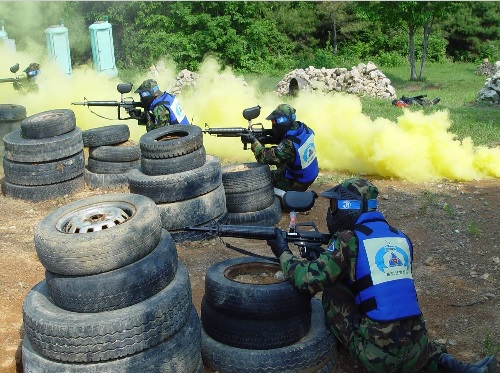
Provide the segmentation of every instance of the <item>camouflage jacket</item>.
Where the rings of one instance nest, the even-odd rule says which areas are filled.
[[[329,243],[329,248],[322,253],[317,260],[311,261],[297,257],[288,252],[284,252],[279,259],[283,271],[299,290],[307,291],[312,295],[323,291],[323,302],[328,319],[328,302],[325,298],[328,288],[348,279],[355,280],[356,265],[358,250],[358,239],[352,231],[341,231],[333,235]],[[358,335],[372,344],[396,357],[403,356],[417,343],[426,343],[427,337],[423,316],[386,323],[380,323],[363,316],[359,320]]]
[[[170,125],[170,115],[169,111],[165,105],[156,105],[152,111],[152,115],[150,115],[149,120],[146,124],[146,128],[147,132],[157,128]]]
[[[293,163],[295,159],[295,150],[292,141],[288,139],[284,139],[278,144],[276,146],[268,147],[263,146],[259,141],[255,141],[252,145],[251,148],[253,152],[258,163],[262,164],[275,165],[279,167],[284,167],[288,163]]]

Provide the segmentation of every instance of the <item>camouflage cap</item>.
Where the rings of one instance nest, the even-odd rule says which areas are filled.
[[[147,91],[151,91],[154,92],[158,90],[159,89],[158,84],[155,79],[148,79],[144,81],[143,81],[141,85],[133,92],[135,93],[139,93]],[[155,88],[156,86],[156,90]]]
[[[365,179],[359,178],[351,178],[346,180],[343,183],[339,184],[349,191],[366,199],[376,199],[379,193],[377,188],[372,183]],[[328,198],[339,199],[345,198],[338,193],[338,184],[337,186],[321,193],[321,196]]]
[[[285,116],[286,117],[293,121],[294,119],[295,121],[295,115],[296,111],[295,108],[294,108],[287,104],[281,104],[277,106],[277,107],[273,112],[266,117],[266,120],[271,120],[276,118]]]

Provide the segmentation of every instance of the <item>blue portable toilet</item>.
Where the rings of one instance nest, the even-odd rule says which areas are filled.
[[[15,40],[13,39],[9,39],[8,37],[8,33],[5,31],[4,26],[4,21],[2,20],[0,20],[0,41],[2,41],[4,46],[10,49],[15,52],[16,51]]]
[[[103,17],[104,20],[95,21],[92,25],[89,26],[93,59],[94,70],[98,72],[102,72],[112,77],[116,77],[118,73],[115,65],[114,46],[112,32],[112,25],[108,22],[107,17]]]
[[[64,73],[68,74],[72,74],[71,60],[69,44],[68,30],[61,22],[61,25],[55,25],[48,27],[45,31],[47,43],[48,53],[50,58],[54,60],[61,68]]]

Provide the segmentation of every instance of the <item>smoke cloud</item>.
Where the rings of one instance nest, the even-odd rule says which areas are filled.
[[[195,89],[183,91],[179,99],[190,121],[201,127],[244,127],[248,124],[242,115],[243,109],[257,105],[261,105],[261,116],[254,123],[262,122],[265,128],[270,128],[270,123],[264,119],[278,104],[285,102],[296,108],[298,120],[304,122],[315,131],[319,165],[322,171],[338,171],[404,179],[415,183],[444,179],[464,181],[500,177],[500,149],[475,146],[470,138],[460,141],[449,131],[451,124],[448,112],[440,111],[428,115],[403,109],[402,114],[395,123],[382,117],[372,120],[361,112],[361,102],[356,96],[344,94],[301,93],[297,98],[280,98],[273,92],[261,92],[255,87],[246,83],[229,69],[222,70],[216,61],[209,58],[200,67],[200,78]],[[39,77],[39,92],[23,95],[13,89],[12,84],[0,83],[0,102],[25,106],[29,115],[53,109],[72,109],[75,113],[78,125],[82,130],[126,122],[131,131],[131,138],[137,142],[145,131],[145,127],[137,125],[136,121],[118,121],[116,108],[91,108],[96,113],[111,120],[102,118],[92,113],[87,107],[71,105],[71,102],[90,100],[121,100],[115,86],[122,81],[96,72],[90,65],[74,67],[71,75],[63,74],[56,63],[47,57],[46,48],[32,44],[29,52],[21,51],[13,52],[4,47],[0,61],[0,78],[13,77],[8,68],[16,63],[20,64],[20,73],[33,61],[41,64],[42,73]],[[239,138],[219,138],[204,134],[204,145],[208,153],[219,157],[225,162],[251,162],[255,160],[250,150],[245,151]],[[162,90],[169,90],[174,83],[177,69],[173,64],[159,61],[160,76],[147,71],[132,82],[136,88],[145,78],[154,77]],[[133,91],[128,96],[139,101],[139,98]]]

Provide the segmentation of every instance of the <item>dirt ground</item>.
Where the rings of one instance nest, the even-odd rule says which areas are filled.
[[[370,178],[380,190],[379,206],[389,221],[409,235],[415,247],[414,274],[419,298],[431,338],[438,339],[447,345],[449,352],[465,362],[473,361],[500,349],[500,236],[499,231],[500,179],[466,182],[434,182],[415,185],[404,181]],[[38,259],[33,244],[34,229],[37,223],[54,209],[76,200],[105,192],[86,189],[75,194],[48,201],[35,203],[6,197],[0,193],[0,373],[22,372],[20,343],[23,335],[22,304],[26,295],[32,287],[44,278],[44,269]],[[245,255],[225,246],[223,242],[215,240],[185,243],[177,246],[180,260],[188,267],[193,294],[193,302],[199,312],[204,289],[204,276],[209,266],[224,259]],[[298,215],[298,222],[313,221],[321,231],[326,232],[325,216],[328,200],[319,197],[310,213]],[[260,255],[273,255],[265,242],[227,238],[224,242]],[[344,351],[340,351],[336,372],[357,373],[361,371]],[[323,174],[311,188],[319,193],[333,186],[341,176]],[[286,229],[288,222],[288,213],[283,213],[279,226]],[[0,167],[0,182],[4,174]],[[128,192],[128,190],[115,190],[115,192]]]

